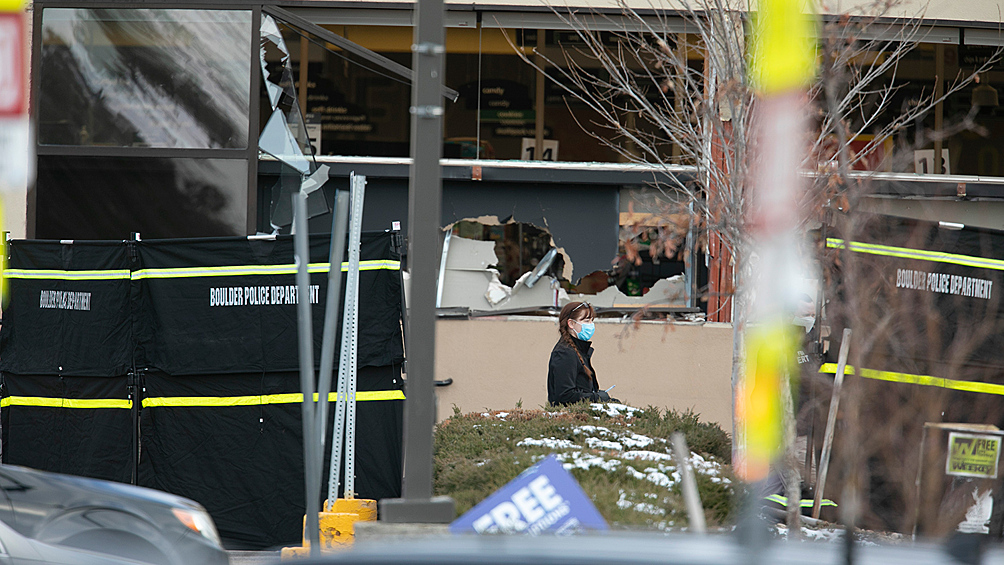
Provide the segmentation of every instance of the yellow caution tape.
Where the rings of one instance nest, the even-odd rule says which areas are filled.
[[[0,0],[0,12],[14,12],[23,11],[26,5],[24,1],[20,0]]]
[[[860,377],[876,380],[937,387],[962,391],[1000,395],[1004,395],[1004,385],[972,381],[966,381],[929,376],[867,369],[862,369]],[[819,373],[835,374],[838,364],[828,363],[820,366]],[[855,375],[854,367],[846,366],[845,375]]]
[[[766,478],[770,465],[780,453],[782,446],[782,424],[781,391],[782,375],[794,374],[795,340],[791,328],[785,324],[772,324],[749,329],[746,338],[746,369],[737,391],[735,413],[742,438],[739,463],[736,467],[738,476],[751,483]]]
[[[142,401],[142,407],[221,407],[300,403],[303,399],[302,393],[287,393],[283,394],[222,397],[155,397],[147,398]],[[21,406],[94,409],[103,408],[131,409],[134,405],[130,399],[77,399],[54,397],[9,396],[0,400],[0,407]],[[403,390],[385,390],[383,391],[360,391],[356,393],[356,401],[373,401],[406,400]],[[331,392],[328,401],[335,402],[337,393]],[[318,394],[314,393],[314,400],[318,400]]]
[[[807,7],[805,0],[759,0],[759,13],[754,14],[750,72],[754,81],[763,92],[776,93],[808,87],[815,73],[816,60],[815,53],[815,22],[813,17],[802,10]]]

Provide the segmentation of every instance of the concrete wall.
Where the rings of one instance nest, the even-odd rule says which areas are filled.
[[[611,394],[629,405],[667,407],[682,411],[689,408],[700,414],[702,421],[717,422],[727,431],[731,431],[731,385],[732,329],[729,324],[670,324],[659,322],[643,322],[639,326],[597,319],[593,361],[601,388],[617,385]],[[451,416],[454,404],[464,413],[486,409],[512,409],[520,399],[524,408],[538,408],[547,402],[546,381],[549,354],[558,338],[557,319],[544,317],[493,317],[476,319],[442,319],[437,322],[436,375],[437,380],[453,378],[453,385],[437,388],[440,420]]]

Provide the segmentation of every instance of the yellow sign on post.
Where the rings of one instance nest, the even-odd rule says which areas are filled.
[[[949,436],[946,466],[946,474],[960,476],[984,478],[997,478],[1001,440],[999,436],[982,435],[952,432]]]

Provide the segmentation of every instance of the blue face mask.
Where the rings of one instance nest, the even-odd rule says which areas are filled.
[[[582,340],[586,341],[590,340],[593,335],[595,330],[595,326],[593,322],[579,322],[580,326],[580,331],[577,333],[577,337]]]

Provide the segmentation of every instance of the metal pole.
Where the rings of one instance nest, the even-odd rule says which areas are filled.
[[[924,464],[924,456],[928,426],[925,424],[922,430],[922,438],[920,444],[917,476],[915,481],[916,493],[916,506],[914,510],[912,533],[912,540],[916,541],[921,502],[921,494],[922,476]]]
[[[684,434],[680,432],[674,432],[671,437],[673,451],[677,464],[677,468],[682,477],[682,488],[688,512],[689,526],[691,530],[698,534],[706,534],[706,525],[704,512],[696,482],[689,460],[689,453]]]
[[[411,302],[407,319],[408,351],[407,397],[404,417],[404,473],[401,499],[381,501],[381,518],[389,522],[450,522],[454,517],[454,504],[450,498],[432,498],[433,430],[435,422],[434,362],[437,280],[439,249],[442,183],[440,165],[442,145],[442,126],[441,85],[443,69],[443,0],[422,0],[415,3],[413,58],[414,80],[412,88],[411,154],[413,159],[409,192],[409,263],[411,271]]]
[[[298,191],[293,196],[295,236],[294,240],[296,265],[298,336],[301,389],[303,394],[302,415],[306,501],[305,536],[310,545],[310,553],[312,557],[320,557],[319,518],[320,464],[314,429],[314,405],[313,334],[311,317],[308,267],[309,261],[309,252],[306,195]]]
[[[325,444],[328,406],[328,397],[331,387],[334,359],[334,347],[338,309],[341,291],[341,265],[344,253],[349,209],[349,194],[345,191],[336,191],[337,193],[332,223],[331,241],[329,253],[329,266],[326,305],[323,331],[318,392],[318,401],[315,425],[321,453],[323,453]],[[329,496],[329,504],[335,500]],[[335,426],[339,425],[336,419]]]
[[[813,519],[818,519],[823,497],[831,450],[837,413],[839,405],[839,398],[845,373],[851,334],[851,328],[844,328],[839,354],[837,371],[835,377],[824,438],[819,470],[817,477],[812,515]]]
[[[366,179],[361,176],[353,176],[351,191],[351,214],[349,231],[348,266],[342,324],[338,387],[335,424],[337,443],[332,446],[331,468],[329,470],[329,488],[332,496],[337,495],[338,479],[340,471],[342,440],[344,434],[345,487],[343,496],[347,499],[354,499],[355,405],[358,335],[358,305],[361,231]]]
[[[535,101],[535,138],[533,160],[544,160],[545,96],[545,86],[546,77],[543,71],[544,62],[543,51],[545,43],[546,31],[538,28],[537,33],[535,64],[538,69],[536,78]],[[525,155],[521,155],[520,158],[525,158]]]
[[[934,110],[934,124],[935,136],[933,152],[934,153],[931,174],[943,174],[943,169],[947,169],[943,163],[943,142],[941,136],[943,125],[944,104],[941,98],[944,92],[944,84],[945,72],[944,68],[945,58],[945,50],[943,44],[935,44],[935,66],[936,80],[934,96],[937,101]]]

